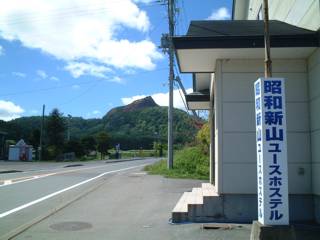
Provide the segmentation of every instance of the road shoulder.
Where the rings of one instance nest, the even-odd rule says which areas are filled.
[[[142,171],[134,170],[131,171],[118,173],[106,181],[101,187],[53,215],[37,224],[16,237],[15,239],[85,239],[178,239],[239,239],[237,240],[246,239],[250,236],[250,227],[245,227],[240,229],[226,230],[216,230],[214,231],[201,229],[201,224],[194,224],[172,225],[169,223],[171,215],[171,211],[182,193],[200,185],[202,181],[194,180],[169,179],[158,176],[151,176]]]

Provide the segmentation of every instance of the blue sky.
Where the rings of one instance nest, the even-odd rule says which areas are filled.
[[[55,107],[59,108],[65,115],[80,116],[87,118],[95,118],[102,117],[107,111],[116,106],[122,105],[144,96],[152,95],[159,105],[167,105],[168,58],[159,49],[161,34],[167,32],[166,8],[152,0],[33,0],[27,1],[13,0],[9,1],[0,0],[0,119],[8,120],[22,116],[40,115],[42,104],[45,104],[47,113]],[[179,11],[176,34],[181,35],[186,33],[190,20],[217,19],[230,19],[232,0],[179,0],[177,4]],[[191,78],[187,75],[180,75],[186,88],[191,88]],[[175,92],[175,107],[184,108],[179,93]]]

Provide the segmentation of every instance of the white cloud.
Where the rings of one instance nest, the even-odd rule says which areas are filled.
[[[12,72],[12,75],[17,77],[24,78],[26,77],[26,74],[21,72]]]
[[[143,3],[147,4],[155,1],[153,0],[134,0],[134,2],[139,3]]]
[[[53,76],[52,77],[51,75],[50,80],[58,82],[59,81],[61,80],[57,77]]]
[[[213,11],[209,17],[206,19],[211,20],[225,20],[230,19],[231,16],[228,9],[226,7],[222,7],[216,10],[213,10]]]
[[[92,111],[93,116],[94,115],[98,115],[102,113],[98,110],[96,110]]]
[[[100,117],[102,113],[100,113],[102,112],[98,110],[94,110],[90,112],[89,111],[86,115],[86,118],[95,118]]]
[[[75,90],[81,89],[80,88],[80,86],[78,85],[72,85],[72,89]]]
[[[4,49],[0,44],[0,56],[3,55],[4,55]]]
[[[59,82],[60,80],[60,79],[54,76],[50,76],[43,70],[37,70],[36,72],[37,76],[41,78],[42,79],[48,79],[52,81]]]
[[[71,73],[74,78],[77,78],[83,75],[91,75],[100,78],[107,78],[106,73],[112,72],[113,71],[109,68],[102,65],[91,64],[82,62],[69,62],[67,66],[64,68],[67,70]]]
[[[21,117],[21,114],[25,111],[20,106],[16,105],[12,102],[8,101],[0,100],[0,119],[6,121],[8,121],[17,118]]]
[[[48,77],[48,76],[44,70],[37,70],[36,73],[40,78],[45,79]]]
[[[154,100],[158,105],[163,106],[168,106],[169,104],[169,94],[168,92],[166,93],[155,93],[151,95]],[[175,108],[179,108],[183,110],[186,110],[185,106],[182,99],[181,98],[180,93],[184,98],[184,96],[181,90],[175,90],[174,91],[174,98],[173,96],[174,106]],[[148,95],[135,95],[137,96],[127,97],[121,98],[122,103],[125,105],[129,104],[136,100],[141,99],[146,97]],[[190,89],[186,89],[187,93],[191,93],[193,91],[192,88],[188,88]]]
[[[30,113],[30,114],[34,115],[38,115],[39,114],[39,110],[33,109],[29,111]]]
[[[107,79],[111,82],[122,83],[123,84],[126,82],[121,78],[117,76],[114,76],[114,77]]]
[[[111,74],[115,72],[110,68],[102,65],[98,65],[90,63],[78,62],[71,62],[64,68],[71,73],[74,78],[78,78],[83,75],[90,75],[98,78],[102,78],[107,80],[107,81],[119,83],[124,83],[123,79],[117,76],[108,76],[108,74]]]
[[[122,103],[125,105],[127,105],[133,102],[133,101],[147,97],[146,95],[135,95],[137,96],[127,97],[121,98]]]
[[[31,0],[27,1],[15,0],[10,1],[0,1],[0,37],[9,40],[18,40],[26,47],[39,49],[46,53],[71,64],[78,62],[87,63],[94,62],[94,63],[122,69],[135,68],[150,70],[155,69],[155,61],[162,58],[162,54],[158,51],[156,45],[143,35],[150,29],[150,22],[146,12],[140,9],[134,0],[57,0],[53,1],[41,0]],[[121,38],[121,32],[125,27],[136,31],[138,38],[143,40],[132,41],[127,39]],[[71,68],[71,74],[78,77],[81,72],[75,75]],[[140,0],[139,2],[147,3],[149,0]],[[94,72],[87,70],[87,74]],[[95,67],[91,63],[89,67]]]

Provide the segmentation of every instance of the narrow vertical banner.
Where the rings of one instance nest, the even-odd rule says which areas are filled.
[[[288,190],[287,157],[286,121],[285,90],[285,83],[284,79],[278,78],[259,78],[254,84],[255,102],[256,136],[257,162],[257,171],[258,221],[264,225],[289,225],[289,220]]]

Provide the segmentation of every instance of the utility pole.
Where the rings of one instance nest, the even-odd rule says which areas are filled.
[[[42,159],[43,151],[43,137],[44,121],[45,105],[43,105],[42,116],[41,125],[40,136],[39,151],[39,161],[43,160]]]
[[[264,16],[264,36],[265,54],[265,78],[273,77],[272,76],[272,63],[270,53],[270,40],[269,27],[269,23],[268,4],[268,0],[263,0]]]
[[[67,141],[70,141],[70,126],[71,122],[70,124],[72,116],[69,114],[68,115],[68,126],[67,137]]]
[[[168,118],[168,160],[167,165],[168,169],[172,169],[173,167],[173,92],[174,72],[174,52],[172,38],[174,36],[175,18],[174,20],[175,4],[175,0],[168,0],[168,8],[169,30],[169,97]]]

